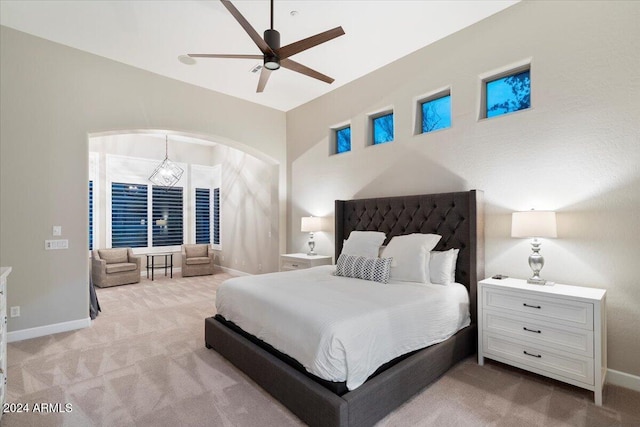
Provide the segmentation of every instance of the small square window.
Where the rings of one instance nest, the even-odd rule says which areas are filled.
[[[384,143],[389,142],[394,140],[394,133],[393,112],[374,117],[372,120],[373,128],[373,144],[375,145]]]
[[[530,70],[526,69],[500,78],[485,82],[485,94],[486,104],[485,117],[489,118],[521,110],[530,108]]]
[[[348,126],[343,128],[335,130],[336,152],[338,154],[347,152],[351,151],[351,130],[350,126]]]
[[[451,127],[451,97],[449,93],[448,95],[441,96],[427,100],[421,103],[421,132],[424,133],[430,132]]]

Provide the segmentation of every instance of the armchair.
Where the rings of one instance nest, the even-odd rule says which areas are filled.
[[[102,287],[107,287],[140,282],[141,270],[141,263],[140,258],[134,255],[131,248],[112,248],[108,249],[100,249],[92,251],[92,277],[95,286]]]
[[[209,275],[214,274],[214,256],[212,248],[207,244],[184,244],[181,251],[182,259],[182,276],[185,277],[201,275]]]

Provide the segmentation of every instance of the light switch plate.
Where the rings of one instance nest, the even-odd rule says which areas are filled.
[[[62,234],[62,226],[53,226],[52,236],[61,236]]]

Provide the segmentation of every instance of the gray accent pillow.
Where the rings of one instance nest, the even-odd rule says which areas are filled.
[[[336,267],[336,271],[335,275],[339,276],[355,278],[383,283],[388,283],[389,279],[392,258],[371,258],[341,254],[338,259]]]

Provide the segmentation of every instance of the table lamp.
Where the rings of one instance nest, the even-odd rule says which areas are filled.
[[[318,217],[301,217],[301,232],[310,232],[309,242],[308,240],[309,250],[308,255],[312,256],[318,254],[314,251],[315,245],[315,241],[313,240],[314,232],[322,231],[322,218]]]
[[[527,280],[527,283],[533,284],[544,285],[547,281],[540,278],[539,274],[544,265],[544,257],[539,253],[541,244],[537,239],[541,237],[557,238],[556,213],[551,211],[537,211],[533,209],[529,211],[517,212],[512,213],[512,225],[511,236],[515,238],[533,238],[532,244],[532,253],[529,257],[529,265],[533,271],[533,276]]]

